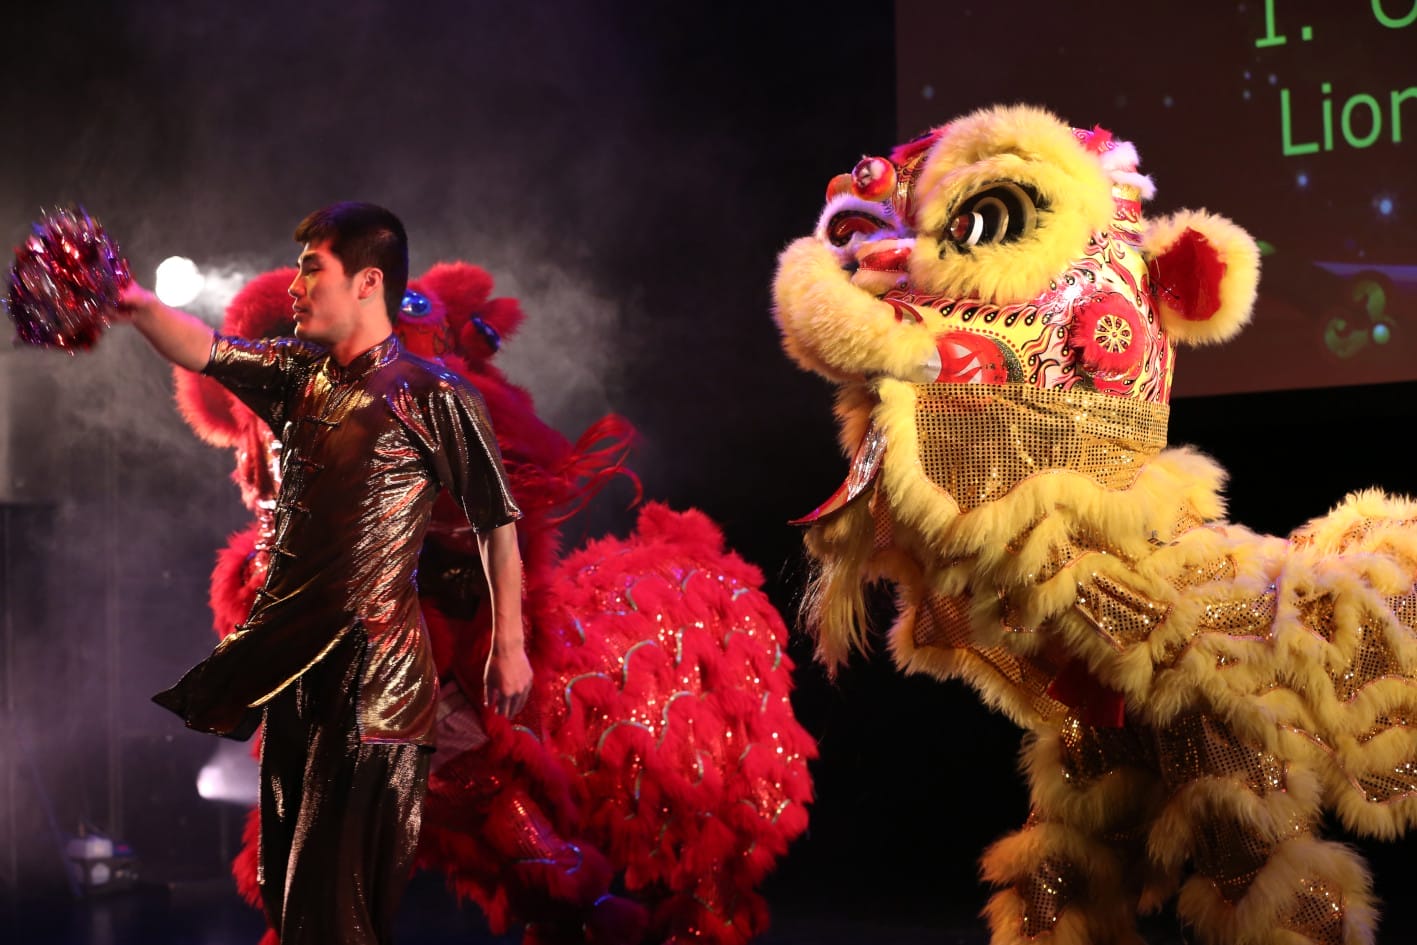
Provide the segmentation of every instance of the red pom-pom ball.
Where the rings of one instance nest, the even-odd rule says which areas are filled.
[[[15,251],[15,260],[9,273],[7,308],[20,340],[28,344],[72,351],[90,348],[102,334],[121,291],[131,280],[128,265],[99,222],[79,208],[52,212],[33,225],[31,235]]]

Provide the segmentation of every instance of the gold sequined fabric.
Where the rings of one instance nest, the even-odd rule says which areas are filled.
[[[1050,856],[1045,858],[1014,886],[1023,903],[1022,929],[1025,936],[1033,938],[1052,931],[1066,907],[1084,893],[1085,885],[1082,871],[1075,865],[1060,856]]]
[[[1401,666],[1384,637],[1382,620],[1374,614],[1365,614],[1359,627],[1361,635],[1357,650],[1345,666],[1329,668],[1329,674],[1333,681],[1336,695],[1342,700],[1349,701],[1363,688],[1377,679],[1401,674]]]
[[[1329,882],[1314,878],[1307,878],[1300,881],[1300,890],[1295,906],[1285,922],[1285,929],[1298,933],[1314,945],[1345,945],[1344,922],[1345,910],[1342,892]]]
[[[1341,608],[1342,591],[1298,592],[1296,607],[1305,626],[1326,641],[1343,645],[1346,665],[1325,667],[1333,683],[1335,698],[1351,707],[1365,688],[1384,680],[1411,678],[1386,636],[1396,630],[1405,638],[1417,625],[1417,590],[1386,597],[1384,608],[1373,609],[1366,601],[1357,611]],[[1329,518],[1316,520],[1291,536],[1291,548],[1322,548],[1329,561],[1337,556],[1374,554],[1404,568],[1409,574],[1417,569],[1417,560],[1408,550],[1408,541],[1399,537],[1411,533],[1417,521],[1402,506],[1386,508],[1385,513],[1367,514],[1353,521],[1350,515],[1340,519],[1341,531],[1334,528]],[[1382,770],[1356,770],[1351,761],[1341,763],[1354,786],[1371,802],[1386,803],[1412,794],[1417,787],[1417,764],[1405,761]],[[1330,752],[1333,747],[1315,735],[1309,736]],[[1358,637],[1356,648],[1350,643],[1355,629]],[[1360,744],[1371,739],[1372,733],[1359,737]],[[1400,719],[1392,725],[1407,725]],[[1392,727],[1380,724],[1379,731]],[[1340,622],[1345,632],[1339,637]],[[1338,611],[1346,610],[1341,621]]]
[[[1047,690],[1059,669],[1040,656],[1030,657],[1018,654],[1003,646],[982,647],[973,642],[970,628],[967,598],[928,595],[917,610],[913,638],[916,645],[966,650],[989,667],[1024,697],[1043,718],[1056,717],[1064,711],[1063,705],[1047,695]]]
[[[1295,608],[1300,620],[1304,626],[1325,640],[1331,643],[1336,625],[1335,602],[1333,595],[1329,593],[1311,595],[1300,592],[1295,596]]]
[[[873,550],[878,551],[888,550],[896,545],[896,538],[894,521],[889,504],[879,486],[870,499],[870,507],[874,532],[873,545]]]
[[[432,652],[422,622],[415,579],[418,557],[437,493],[446,486],[479,532],[519,518],[481,396],[460,378],[406,353],[393,335],[341,367],[320,347],[288,339],[255,341],[218,336],[207,371],[267,422],[281,443],[280,489],[272,516],[266,575],[248,619],[222,640],[212,655],[155,700],[183,716],[189,727],[226,734],[311,667],[352,630],[359,628],[369,639],[359,692],[358,730],[365,742],[427,742],[435,719],[438,688]]]
[[[1403,518],[1378,517],[1380,518],[1363,518],[1349,525],[1341,535],[1327,539],[1324,544],[1329,551],[1339,553],[1362,549],[1370,544],[1370,540],[1375,534],[1390,530],[1409,531],[1417,524],[1417,518]],[[1310,527],[1296,532],[1290,539],[1295,548],[1312,547],[1316,542],[1316,537]]]
[[[1196,831],[1193,859],[1197,872],[1210,879],[1227,902],[1234,904],[1244,897],[1261,869],[1269,860],[1276,844],[1249,826],[1227,819],[1206,819],[1199,824]]]
[[[1051,579],[1088,550],[1080,546],[1067,537],[1050,543],[1046,551],[1046,555],[1030,576],[1033,583],[1041,584]],[[1022,552],[1028,537],[1039,523],[1034,522],[1018,535],[1011,539],[1007,547],[1011,553],[1018,554]]]
[[[1356,780],[1365,797],[1370,801],[1376,803],[1387,803],[1417,793],[1417,762],[1405,760],[1384,771],[1365,772],[1358,775]]]
[[[925,384],[916,386],[916,423],[920,462],[926,478],[953,497],[962,510],[969,510],[1001,497],[1024,479],[1039,472],[1064,469],[1086,474],[1109,489],[1122,489],[1132,484],[1146,461],[1165,448],[1169,408],[1165,405],[1082,390],[1042,389],[1020,384],[994,385]]]
[[[1156,768],[1156,748],[1153,733],[1137,722],[1121,727],[1096,727],[1084,724],[1074,715],[1063,720],[1059,730],[1062,743],[1061,763],[1064,777],[1078,786],[1085,786],[1113,771],[1123,767],[1151,771]]]
[[[1388,614],[1357,611],[1357,643],[1349,657],[1341,663],[1326,666],[1336,699],[1351,705],[1366,687],[1385,678],[1407,678],[1402,665],[1386,638]],[[1417,794],[1417,761],[1406,758],[1377,767],[1362,767],[1357,759],[1338,760],[1334,761],[1368,802],[1385,804]],[[1332,592],[1300,593],[1295,594],[1295,610],[1304,627],[1331,644],[1335,641],[1338,626],[1336,598]],[[1356,736],[1357,744],[1366,746],[1374,738],[1395,728],[1408,727],[1412,722],[1399,710],[1378,715],[1373,726]],[[1413,592],[1388,597],[1386,603],[1391,616],[1403,627],[1411,629],[1417,610]],[[1317,734],[1305,732],[1306,736],[1332,755],[1334,746]],[[1380,751],[1375,757],[1386,757]]]
[[[1244,784],[1258,796],[1285,789],[1285,766],[1276,756],[1247,745],[1224,723],[1208,713],[1192,712],[1183,715],[1157,732],[1157,749],[1162,775],[1170,786],[1181,786],[1204,777],[1234,780]]]
[[[1184,567],[1171,576],[1170,583],[1178,590],[1185,590],[1218,581],[1232,581],[1238,572],[1234,557],[1227,555],[1215,559]],[[1199,526],[1186,523],[1178,528],[1178,532]]]
[[[1267,638],[1271,633],[1277,610],[1277,593],[1272,585],[1262,595],[1210,600],[1197,620],[1197,632],[1217,632],[1233,636],[1246,636]]]
[[[1086,580],[1079,582],[1075,606],[1078,612],[1118,649],[1144,641],[1169,615],[1171,607],[1155,600],[1105,575],[1095,574]]]
[[[1417,591],[1410,592],[1388,598],[1387,605],[1401,625],[1411,630],[1417,627]]]

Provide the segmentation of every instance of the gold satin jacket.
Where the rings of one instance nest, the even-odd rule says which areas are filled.
[[[282,444],[281,475],[267,575],[247,619],[221,641],[211,655],[153,700],[182,716],[190,728],[240,738],[249,737],[259,720],[257,709],[297,679],[349,633],[361,633],[368,641],[357,698],[360,741],[430,743],[438,690],[437,674],[418,602],[415,568],[438,490],[448,488],[477,532],[486,531],[519,519],[482,397],[469,383],[441,367],[408,354],[393,335],[341,368],[322,347],[288,338],[255,341],[217,335],[205,373],[220,382],[267,423]]]

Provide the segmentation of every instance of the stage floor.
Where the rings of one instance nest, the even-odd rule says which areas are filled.
[[[255,945],[265,928],[258,914],[240,901],[228,880],[164,885],[144,884],[128,890],[78,898],[67,895],[7,904],[5,945]],[[987,945],[987,935],[972,905],[918,903],[908,917],[883,904],[792,900],[773,903],[773,925],[754,945]],[[458,905],[437,876],[422,873],[411,885],[398,921],[397,945],[518,945],[519,934],[491,935],[476,908]],[[1184,945],[1188,942],[1165,916],[1147,924],[1145,932],[1149,945]]]

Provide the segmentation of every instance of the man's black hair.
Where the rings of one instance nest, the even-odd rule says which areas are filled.
[[[390,322],[396,320],[403,301],[408,279],[408,244],[404,226],[397,216],[383,207],[364,202],[339,202],[312,212],[301,221],[293,233],[295,241],[302,244],[327,242],[330,251],[341,263],[348,276],[371,266],[381,269],[384,279],[384,297]]]

